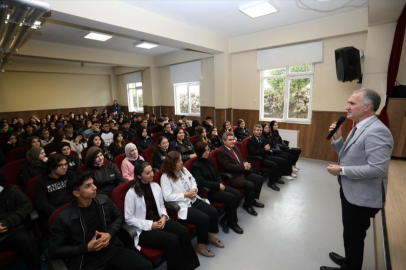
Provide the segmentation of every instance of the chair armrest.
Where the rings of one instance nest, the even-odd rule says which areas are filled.
[[[69,270],[62,259],[51,259],[49,255],[48,250],[46,250],[44,251],[47,263],[51,266],[53,270]]]
[[[203,187],[199,188],[199,192],[200,191],[208,193],[211,191],[210,188],[206,187]]]
[[[290,142],[287,140],[283,140],[284,144],[285,143],[288,147]]]
[[[138,235],[137,234],[137,233],[135,228],[131,226],[126,223],[122,223],[124,224],[121,227],[121,228],[129,237],[133,238]]]
[[[226,179],[231,180],[232,178],[231,174],[222,172],[220,173],[219,174],[222,179]]]
[[[262,161],[262,157],[258,156],[247,155],[248,160],[249,159],[253,159],[257,160]]]
[[[34,209],[28,214],[30,215],[30,219],[33,221],[39,219],[39,215],[37,211]]]
[[[165,202],[165,208],[178,212],[180,210],[180,206],[177,203],[173,202]]]

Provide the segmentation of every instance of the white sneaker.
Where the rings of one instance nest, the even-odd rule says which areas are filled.
[[[293,173],[294,172],[298,172],[298,168],[297,170],[293,165],[292,168]]]
[[[297,176],[297,175],[293,173],[292,172],[291,177],[296,178]]]
[[[284,175],[285,176],[281,176],[281,179],[284,180],[293,180],[293,177]]]
[[[300,168],[295,165],[292,166],[297,170],[300,170]]]

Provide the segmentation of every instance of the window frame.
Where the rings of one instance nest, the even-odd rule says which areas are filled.
[[[142,82],[136,82],[138,83],[132,83],[126,84],[127,88],[127,95],[128,107],[130,112],[144,112],[144,108],[142,106],[140,109],[139,104],[138,92],[141,91],[141,92],[143,96],[143,91]],[[130,95],[130,91],[135,89],[136,101],[137,104],[132,104],[133,98],[131,93]],[[129,86],[132,84],[134,84],[135,86],[135,88]],[[131,110],[132,108],[131,104],[132,105],[134,105],[134,110]],[[136,85],[141,83],[140,87]]]
[[[196,116],[200,116],[201,114],[201,109],[200,111],[199,113],[191,113],[191,94],[189,90],[189,87],[192,86],[199,86],[199,107],[201,108],[200,99],[201,94],[200,89],[200,81],[195,81],[197,82],[193,82],[179,83],[173,84],[174,90],[174,94],[175,114],[177,115]],[[176,87],[181,85],[185,85],[187,86],[188,102],[188,113],[186,113],[180,112],[180,104],[178,104],[177,94],[177,90]]]
[[[306,124],[311,124],[312,116],[312,110],[314,79],[315,64],[311,63],[312,68],[310,72],[298,72],[290,73],[290,66],[282,67],[273,69],[278,69],[285,68],[285,75],[264,75],[267,71],[271,70],[271,69],[260,71],[260,111],[259,120],[267,122],[274,120],[281,122],[289,123]],[[264,114],[264,81],[273,78],[285,78],[284,101],[283,118],[267,118],[263,116]],[[290,80],[294,79],[302,79],[304,78],[310,78],[310,91],[308,107],[308,115],[306,119],[296,118],[288,118],[289,108]]]

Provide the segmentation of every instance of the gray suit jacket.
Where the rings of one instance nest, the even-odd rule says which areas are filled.
[[[374,208],[382,208],[384,204],[388,181],[388,171],[393,145],[393,138],[388,128],[375,116],[365,123],[356,133],[349,142],[344,142],[342,137],[331,143],[339,155],[338,165],[345,167],[345,175],[341,175],[341,185],[346,199],[351,203],[360,206]]]

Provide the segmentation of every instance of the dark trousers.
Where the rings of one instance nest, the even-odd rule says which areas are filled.
[[[240,202],[244,197],[240,192],[233,188],[229,186],[225,186],[225,190],[223,191],[211,191],[208,196],[209,200],[215,202],[220,203],[224,203],[225,205],[225,215],[229,223],[233,223],[237,222],[237,215],[236,210],[239,206]]]
[[[267,173],[269,177],[269,183],[276,183],[276,180],[283,175],[283,167],[279,167],[277,163],[274,160],[268,159],[263,158],[261,162],[261,167],[265,167],[269,168],[269,172],[267,172]],[[282,160],[282,164],[284,159],[278,158],[275,158],[279,160],[279,159]],[[272,157],[272,159],[276,159],[274,158],[276,157]]]
[[[299,148],[289,148],[291,149],[287,149],[281,150],[288,153],[292,155],[292,165],[296,165],[297,162],[301,153],[301,149]]]
[[[191,243],[188,229],[184,226],[172,220],[167,220],[163,230],[157,230],[143,231],[139,237],[139,245],[151,248],[162,248],[166,250],[167,268],[169,270],[188,270],[197,268],[200,264],[195,251]]]
[[[30,269],[37,269],[35,270],[41,269],[40,255],[38,246],[36,242],[32,240],[30,236],[26,230],[21,228],[8,233],[10,234],[0,241],[0,250],[3,251],[9,250],[18,252],[22,257],[24,261],[27,268]]]
[[[343,193],[342,188],[340,188],[340,193],[342,209],[342,220],[344,229],[343,233],[345,252],[345,257],[344,264],[342,269],[355,270],[362,270],[364,247],[364,240],[366,236],[366,232],[370,226],[370,218],[374,218],[380,209],[374,208],[363,207],[352,204],[348,202]]]
[[[189,207],[188,210],[186,221],[197,225],[197,244],[209,244],[208,237],[208,232],[213,233],[218,233],[218,213],[216,209],[212,206],[202,201],[198,206],[194,207]]]
[[[245,180],[242,186],[236,187],[239,188],[244,189],[245,193],[244,194],[245,199],[244,203],[244,207],[250,207],[253,205],[254,199],[259,199],[264,179],[261,176],[254,173],[247,172],[245,175]]]

